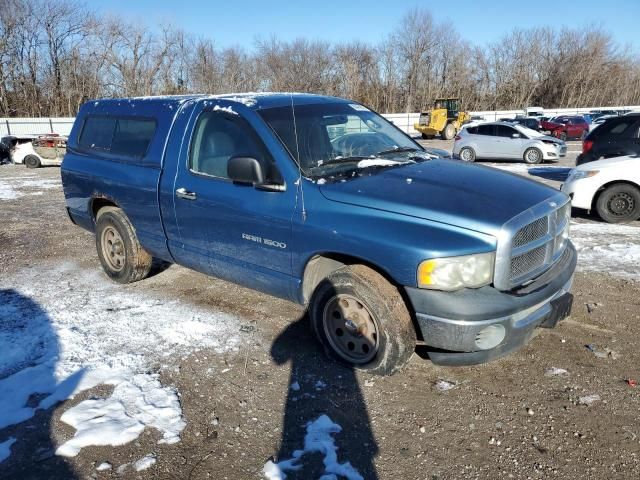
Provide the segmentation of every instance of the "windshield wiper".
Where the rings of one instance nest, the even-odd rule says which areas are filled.
[[[376,156],[384,155],[394,153],[414,152],[419,151],[423,151],[419,149],[414,147],[395,147],[395,148],[384,150],[377,153]]]
[[[354,156],[338,157],[326,160],[312,168],[316,168],[323,167],[327,165],[346,163],[354,162],[369,158],[369,156],[364,156],[360,155],[358,156]]]

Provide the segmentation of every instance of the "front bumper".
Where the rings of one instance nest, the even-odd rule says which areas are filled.
[[[567,153],[567,146],[559,146],[557,147],[549,145],[545,145],[542,149],[543,155],[543,160],[557,160],[566,157]]]
[[[568,179],[561,187],[561,191],[571,197],[572,207],[587,210],[591,210],[594,197],[601,186],[599,179],[589,178],[583,178],[576,180]]]
[[[577,259],[576,248],[569,242],[564,254],[554,266],[528,285],[512,292],[503,292],[489,286],[478,289],[465,289],[454,292],[446,292],[413,288],[405,288],[416,315],[416,319],[426,345],[430,347],[429,356],[434,363],[444,365],[466,365],[482,363],[500,357],[521,347],[532,338],[537,327],[551,327],[568,315],[567,309],[557,308],[558,304],[570,305],[570,290]],[[497,346],[487,349],[479,349],[477,341],[486,329],[492,326],[504,331],[504,338]]]

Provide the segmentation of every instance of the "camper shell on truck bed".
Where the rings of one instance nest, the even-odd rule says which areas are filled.
[[[392,374],[411,357],[417,339],[429,346],[432,361],[442,364],[471,364],[491,360],[520,347],[530,339],[537,327],[552,327],[571,312],[570,290],[577,253],[568,238],[570,207],[568,196],[534,181],[486,167],[433,158],[420,145],[369,108],[350,100],[306,94],[235,94],[99,100],[84,104],[69,136],[62,177],[69,216],[74,223],[96,234],[97,253],[108,277],[123,283],[139,280],[147,275],[154,257],[308,306],[312,327],[330,356],[376,374]]]

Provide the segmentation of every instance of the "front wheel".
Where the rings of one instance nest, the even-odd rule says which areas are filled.
[[[448,123],[443,130],[441,134],[442,138],[445,140],[450,140],[455,136],[456,132],[455,126],[452,123]]]
[[[632,185],[624,184],[617,184],[609,187],[602,192],[599,196],[596,203],[596,210],[598,214],[605,222],[612,223],[626,223],[640,219],[640,190]]]
[[[525,163],[530,164],[537,164],[541,162],[543,158],[542,151],[534,147],[532,147],[527,149],[524,153],[523,158]]]
[[[330,274],[316,289],[310,302],[309,311],[313,329],[328,356],[341,362],[375,375],[389,375],[394,373],[405,365],[415,350],[416,336],[410,314],[398,289],[377,272],[363,265],[349,265],[341,268]]]
[[[476,155],[474,150],[470,147],[464,147],[460,150],[459,155],[460,159],[466,162],[474,162],[476,158]]]
[[[26,167],[29,168],[39,168],[41,165],[40,159],[37,156],[33,155],[27,155],[24,159],[23,161]]]
[[[151,269],[153,258],[143,248],[138,241],[134,227],[121,209],[114,207],[105,207],[98,211],[96,223],[96,245],[99,258],[105,273],[114,281],[125,284],[134,282],[147,277]]]

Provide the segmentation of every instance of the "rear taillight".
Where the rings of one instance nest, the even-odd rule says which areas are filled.
[[[454,139],[456,141],[458,141],[462,139],[462,137],[460,135],[456,135]]]
[[[593,146],[593,141],[591,140],[584,140],[583,142],[582,149],[582,153],[584,154],[591,150]]]

